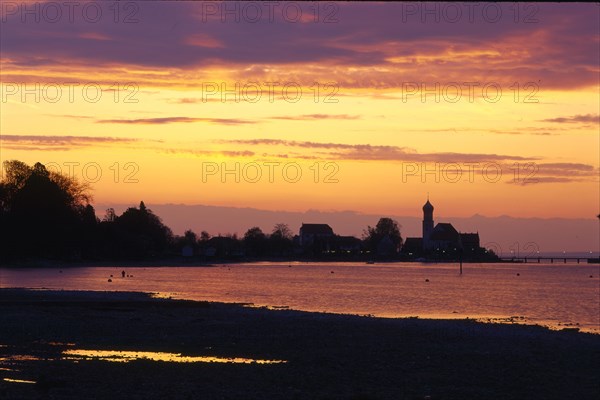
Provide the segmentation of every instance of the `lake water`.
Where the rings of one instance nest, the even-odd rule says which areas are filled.
[[[247,263],[204,267],[125,267],[120,266],[58,269],[0,269],[0,287],[14,287],[106,291],[139,291],[156,293],[163,296],[183,299],[249,303],[259,306],[282,307],[299,310],[393,317],[418,316],[424,318],[473,318],[503,322],[509,321],[544,325],[556,328],[577,327],[584,331],[600,333],[600,265],[589,264],[464,264],[462,277],[456,264],[389,263],[368,265],[363,263]],[[131,277],[121,278],[122,269]]]

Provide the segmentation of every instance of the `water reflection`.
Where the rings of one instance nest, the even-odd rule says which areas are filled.
[[[35,384],[36,382],[34,381],[17,379],[7,378],[3,378],[3,380],[7,382],[18,383]]]
[[[160,297],[191,300],[254,304],[258,306],[271,306],[283,305],[295,310],[392,317],[418,316],[428,318],[441,314],[450,314],[457,318],[526,316],[527,322],[562,329],[564,324],[577,324],[581,331],[600,333],[599,315],[598,265],[576,264],[465,264],[463,276],[458,274],[456,264],[438,264],[398,263],[367,265],[363,263],[294,263],[290,269],[288,263],[248,263],[213,268],[197,267],[129,267],[136,279],[119,279],[109,285],[106,281],[107,276],[120,274],[122,269],[116,266],[106,267],[72,268],[62,273],[53,268],[1,269],[2,281],[0,287],[20,287],[96,291],[117,290],[110,296],[125,301],[133,296],[128,292],[148,292]],[[101,294],[88,292],[89,299],[102,298]]]
[[[40,361],[41,359],[42,358],[36,356],[30,355],[10,355],[6,357],[0,357],[0,362],[5,361]]]
[[[179,353],[153,352],[143,351],[128,351],[98,350],[73,349],[63,351],[63,359],[74,360],[100,360],[114,362],[128,362],[136,360],[145,359],[155,361],[177,362],[184,363],[200,362],[215,363],[255,364],[274,364],[285,363],[288,361],[280,360],[271,360],[251,359],[235,357],[236,358],[228,358],[209,356],[184,356]]]

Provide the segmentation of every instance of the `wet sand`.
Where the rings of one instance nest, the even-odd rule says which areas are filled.
[[[243,305],[158,299],[142,293],[102,292],[32,291],[17,289],[0,289],[0,360],[0,399],[79,399],[83,398],[116,399],[370,399],[600,399],[600,336],[569,331],[551,331],[543,327],[479,323],[469,320],[390,319],[252,308]],[[273,364],[204,362],[180,363],[142,359],[128,362],[110,362],[101,360],[65,359],[64,351],[78,349],[169,352],[195,357],[204,356],[287,361]],[[4,378],[33,382],[10,382]]]

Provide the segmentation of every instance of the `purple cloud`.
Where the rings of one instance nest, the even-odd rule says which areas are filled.
[[[239,119],[215,118],[202,118],[180,117],[165,117],[163,118],[153,118],[131,119],[115,119],[97,120],[96,123],[115,124],[142,124],[157,125],[177,123],[184,123],[207,122],[216,124],[229,125],[252,124],[257,123],[254,121]]]
[[[189,71],[204,71],[208,68],[225,68],[233,72],[234,79],[270,78],[296,67],[298,73],[288,75],[293,80],[306,80],[309,86],[316,75],[333,78],[343,87],[399,87],[404,80],[425,82],[473,80],[483,82],[536,82],[543,88],[562,88],[571,89],[598,84],[597,68],[599,55],[597,4],[523,4],[511,5],[500,3],[486,3],[475,6],[441,3],[294,3],[303,17],[292,23],[292,14],[284,12],[285,3],[278,3],[271,20],[263,3],[252,3],[262,8],[261,18],[253,22],[244,11],[250,3],[218,2],[128,2],[121,5],[136,4],[131,10],[122,9],[117,18],[107,2],[81,2],[72,23],[65,12],[60,20],[52,22],[42,17],[38,23],[18,12],[20,8],[3,12],[1,45],[3,53],[3,70],[15,72],[14,79],[35,79],[34,67],[45,67],[60,75],[65,68],[86,71],[92,68],[134,67],[139,70],[170,68],[170,77],[153,80],[157,84],[164,84],[170,79],[193,86],[199,81],[189,81]],[[89,3],[102,7],[103,18],[93,23],[82,17],[82,8]],[[221,12],[225,7],[236,10],[223,23]],[[496,11],[488,9],[500,8],[499,21],[491,20]],[[207,5],[218,7],[216,13],[206,9]],[[456,11],[451,7],[459,7],[460,18],[454,18]],[[423,7],[434,9],[433,13],[425,13]],[[152,79],[141,74],[140,80]],[[315,16],[315,6],[321,11]]]
[[[0,136],[0,143],[4,148],[16,150],[45,150],[64,151],[82,147],[98,145],[103,145],[120,144],[120,145],[137,143],[141,139],[134,138],[112,137],[101,136],[97,137],[85,136],[59,136],[51,135],[47,136],[43,135],[3,135]],[[154,140],[151,142],[163,142]]]
[[[362,118],[358,115],[336,114],[338,115],[332,114],[304,114],[306,115],[290,116],[278,116],[270,117],[270,119],[287,120],[301,121],[320,120],[332,119],[339,120],[356,120]]]
[[[568,117],[560,117],[548,119],[541,120],[542,122],[565,123],[585,123],[600,124],[600,115],[596,114],[587,114],[585,115],[576,115]]]
[[[340,160],[398,161],[427,162],[452,163],[478,163],[508,161],[526,161],[535,160],[535,157],[528,157],[494,154],[460,153],[443,152],[437,153],[418,153],[413,149],[394,146],[375,146],[368,144],[358,144],[324,143],[304,141],[295,141],[276,139],[250,139],[246,140],[222,140],[218,142],[247,146],[280,146],[323,150],[320,154],[325,158]],[[314,158],[314,154],[306,157]]]

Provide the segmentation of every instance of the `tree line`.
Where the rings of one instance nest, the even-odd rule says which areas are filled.
[[[337,236],[329,239],[326,247],[299,249],[294,236],[288,225],[283,223],[276,224],[270,232],[264,232],[257,226],[249,228],[241,238],[234,234],[211,236],[206,230],[198,234],[188,229],[183,236],[174,235],[171,229],[141,201],[138,207],[130,207],[120,215],[116,215],[114,209],[108,209],[102,219],[98,218],[92,203],[91,186],[74,178],[47,169],[39,162],[30,166],[20,160],[4,161],[4,176],[0,182],[0,228],[2,235],[0,242],[0,262],[33,259],[68,260],[139,260],[170,257],[188,254],[227,258],[243,257],[260,258],[271,257],[322,256],[325,252],[329,254],[369,254],[387,246],[385,250],[395,254],[403,243],[398,224],[389,218],[382,218],[374,228],[370,226],[365,229],[362,239]],[[350,248],[347,242],[354,243]]]

